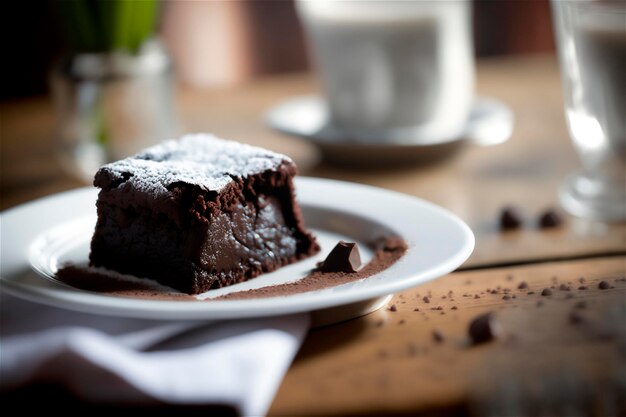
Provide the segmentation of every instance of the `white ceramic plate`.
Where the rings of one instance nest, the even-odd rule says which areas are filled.
[[[359,315],[379,307],[385,296],[409,288],[451,272],[467,259],[473,249],[474,237],[467,225],[445,210],[425,201],[405,195],[364,185],[313,178],[297,178],[296,184],[299,200],[307,225],[318,237],[323,249],[318,256],[283,268],[250,281],[222,289],[210,291],[197,298],[209,298],[226,293],[292,281],[303,276],[341,239],[358,242],[364,258],[368,260],[373,255],[364,243],[388,235],[398,235],[410,244],[407,253],[396,263],[384,271],[367,279],[321,290],[282,297],[239,300],[197,301],[171,301],[124,298],[75,289],[54,280],[54,275],[59,265],[65,262],[86,263],[95,220],[96,188],[83,188],[33,201],[0,214],[0,284],[4,290],[34,301],[85,312],[120,316],[161,319],[230,319],[276,315],[336,308],[340,306],[361,304],[360,311],[345,314]],[[330,323],[338,317],[322,319]]]
[[[309,95],[291,98],[271,108],[266,115],[266,122],[273,128],[284,133],[299,137],[316,145],[327,160],[345,165],[382,166],[420,162],[449,154],[457,150],[463,145],[469,143],[485,146],[501,144],[509,139],[513,130],[514,119],[512,111],[503,103],[493,98],[477,97],[473,105],[463,133],[459,136],[447,137],[436,137],[425,134],[418,129],[410,128],[400,128],[381,131],[369,130],[346,130],[332,124],[326,104],[320,96]]]

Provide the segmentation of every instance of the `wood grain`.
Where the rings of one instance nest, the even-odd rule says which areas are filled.
[[[269,415],[316,415],[407,414],[457,410],[470,411],[476,415],[529,415],[519,401],[538,406],[546,405],[547,415],[562,415],[544,403],[552,395],[567,392],[564,384],[579,384],[586,392],[573,391],[572,398],[560,399],[575,402],[591,396],[587,388],[593,386],[609,399],[597,407],[625,406],[624,398],[614,391],[624,387],[626,344],[626,258],[620,256],[572,262],[547,263],[521,267],[455,273],[397,295],[390,303],[396,311],[387,308],[358,319],[312,331],[282,384]],[[493,312],[503,332],[495,341],[476,346],[470,346],[467,331],[469,322],[476,316],[489,311]],[[517,386],[517,403],[506,390],[507,384]],[[598,283],[605,279],[613,288],[600,291]],[[432,335],[436,329],[445,339],[438,343]],[[547,297],[540,294],[544,288],[550,288],[554,295]],[[581,322],[573,324],[571,314],[580,314]],[[521,282],[526,282],[529,288],[517,289]],[[575,308],[583,300],[586,308]],[[570,290],[558,289],[562,283]],[[593,412],[588,415],[612,415]],[[582,284],[587,290],[578,290]],[[423,301],[429,295],[430,303]]]
[[[495,97],[507,103],[515,111],[516,125],[513,137],[505,144],[489,148],[469,146],[445,161],[391,170],[354,170],[321,163],[316,149],[305,141],[278,134],[265,125],[263,115],[268,108],[292,96],[317,91],[311,76],[300,74],[266,78],[238,87],[206,90],[179,90],[178,105],[183,132],[209,131],[225,137],[263,146],[288,154],[296,160],[302,174],[358,182],[395,190],[430,200],[449,209],[469,223],[477,238],[476,250],[465,266],[470,267],[618,253],[626,253],[626,228],[624,224],[611,225],[568,217],[564,228],[546,232],[536,228],[536,220],[544,209],[558,206],[557,189],[566,176],[580,166],[565,129],[558,69],[555,59],[549,56],[484,60],[478,62],[477,90],[480,95]],[[82,183],[67,174],[55,157],[54,112],[47,100],[42,98],[1,104],[0,207],[4,209],[31,199],[77,186]],[[499,233],[496,219],[501,208],[509,204],[518,205],[524,215],[525,227],[519,232]]]

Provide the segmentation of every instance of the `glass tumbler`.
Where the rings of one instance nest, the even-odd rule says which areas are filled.
[[[623,221],[626,217],[626,126],[625,122],[626,76],[626,2],[606,0],[551,0],[565,100],[565,110],[570,136],[583,164],[583,171],[572,174],[561,187],[560,194],[561,203],[566,210],[577,216],[606,221]]]
[[[73,174],[91,183],[98,168],[105,163],[128,156],[150,145],[175,136],[177,128],[173,102],[173,77],[171,60],[157,41],[146,43],[137,54],[121,52],[89,53],[74,55],[60,62],[53,72],[51,78],[51,85],[57,113],[59,150],[63,165]]]

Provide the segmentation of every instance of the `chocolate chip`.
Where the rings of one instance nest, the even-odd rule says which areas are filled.
[[[474,299],[478,299],[481,298],[477,293],[475,296],[474,294]]]
[[[526,295],[532,295],[536,293],[534,291],[530,291],[526,293],[528,294]]]
[[[542,296],[551,296],[553,294],[551,289],[549,288],[544,288],[541,293]]]
[[[457,306],[453,306],[452,305],[451,310],[457,310],[458,309]]]
[[[501,298],[504,300],[509,300],[512,298],[508,295],[505,295]]]
[[[578,290],[586,290],[589,288],[587,287],[588,286],[582,285],[578,287]]]
[[[503,230],[507,230],[516,229],[520,227],[522,223],[521,216],[518,210],[515,207],[509,206],[503,208],[500,214],[500,228]]]
[[[390,311],[395,312],[397,311],[397,307],[396,304],[392,304],[389,309]]]
[[[539,222],[539,226],[543,229],[548,228],[552,228],[560,226],[563,222],[561,215],[553,209],[551,209],[544,212],[540,217]]]
[[[528,288],[528,284],[524,281],[523,281],[519,283],[517,288],[520,289],[526,289]]]
[[[423,302],[426,303],[430,303],[430,301],[429,297],[425,296],[423,298]]]
[[[420,311],[419,308],[414,308],[413,311],[418,312]]]
[[[474,345],[488,342],[498,335],[499,331],[495,317],[495,316],[491,311],[474,318],[470,323],[468,330],[469,335],[471,340]]]
[[[444,341],[445,339],[444,335],[438,330],[433,330],[432,334],[434,342],[440,343]]]
[[[350,242],[340,241],[331,251],[319,267],[319,270],[323,272],[341,272],[352,273],[357,271],[361,265],[361,259],[358,247],[355,242]]]
[[[603,280],[598,284],[598,288],[603,290],[608,289],[611,287],[609,283],[608,282]]]
[[[571,290],[569,286],[565,284],[560,284],[559,289],[559,290],[564,291],[569,291]]]

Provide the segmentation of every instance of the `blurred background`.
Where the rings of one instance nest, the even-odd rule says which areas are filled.
[[[160,4],[161,14],[157,29],[174,61],[177,82],[190,87],[202,88],[243,83],[252,78],[270,74],[306,71],[309,67],[301,26],[296,17],[294,2],[290,0],[239,0],[209,1],[165,0]],[[49,72],[53,64],[64,52],[62,28],[59,23],[57,1],[48,0],[43,2],[11,1],[4,4],[4,11],[0,17],[1,26],[0,46],[6,57],[10,57],[2,67],[0,97],[2,101],[47,93],[49,89]],[[477,57],[553,52],[554,45],[548,0],[510,1],[474,0],[474,38]]]

